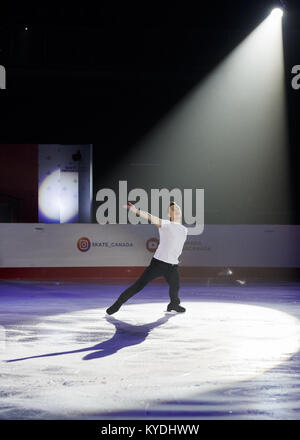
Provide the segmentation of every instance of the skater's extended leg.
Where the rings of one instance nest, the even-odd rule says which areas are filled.
[[[148,267],[147,267],[138,280],[137,280],[130,286],[126,290],[121,293],[119,297],[113,305],[105,311],[109,314],[112,314],[119,310],[122,304],[123,304],[130,298],[143,289],[149,282],[158,277],[162,275],[162,270],[159,264],[153,259]]]
[[[179,275],[178,271],[177,266],[172,266],[170,269],[164,276],[169,285],[169,290],[170,302],[167,309],[169,311],[174,310],[180,312],[184,312],[186,308],[184,308],[179,305],[180,303],[179,293],[180,285]]]

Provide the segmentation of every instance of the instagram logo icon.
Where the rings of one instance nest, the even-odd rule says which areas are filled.
[[[156,238],[151,238],[147,240],[146,244],[147,250],[151,252],[155,252],[158,246],[159,242],[160,241]]]
[[[91,246],[91,244],[90,240],[86,237],[81,237],[77,242],[77,247],[81,252],[85,252],[89,250]]]

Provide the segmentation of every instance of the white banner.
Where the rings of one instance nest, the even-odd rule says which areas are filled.
[[[157,246],[159,238],[158,228],[153,225],[109,225],[87,224],[13,224],[2,223],[0,227],[0,267],[74,267],[127,266],[147,266],[150,261]],[[272,267],[300,267],[300,226],[274,225],[206,225],[203,233],[199,236],[188,236],[180,260],[181,266],[217,266]]]

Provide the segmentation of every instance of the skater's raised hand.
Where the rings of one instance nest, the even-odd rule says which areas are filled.
[[[127,205],[123,205],[123,208],[128,209],[134,212],[138,211],[137,210],[134,205],[130,202],[129,201]]]

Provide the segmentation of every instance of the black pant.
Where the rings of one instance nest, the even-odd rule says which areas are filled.
[[[180,300],[178,296],[178,293],[180,286],[178,270],[178,264],[174,265],[164,262],[153,257],[149,266],[145,270],[141,276],[137,281],[124,291],[121,294],[116,302],[119,304],[123,304],[130,298],[144,288],[149,282],[158,277],[163,276],[166,280],[169,285],[169,290],[170,300],[172,305],[176,305],[180,304]]]

